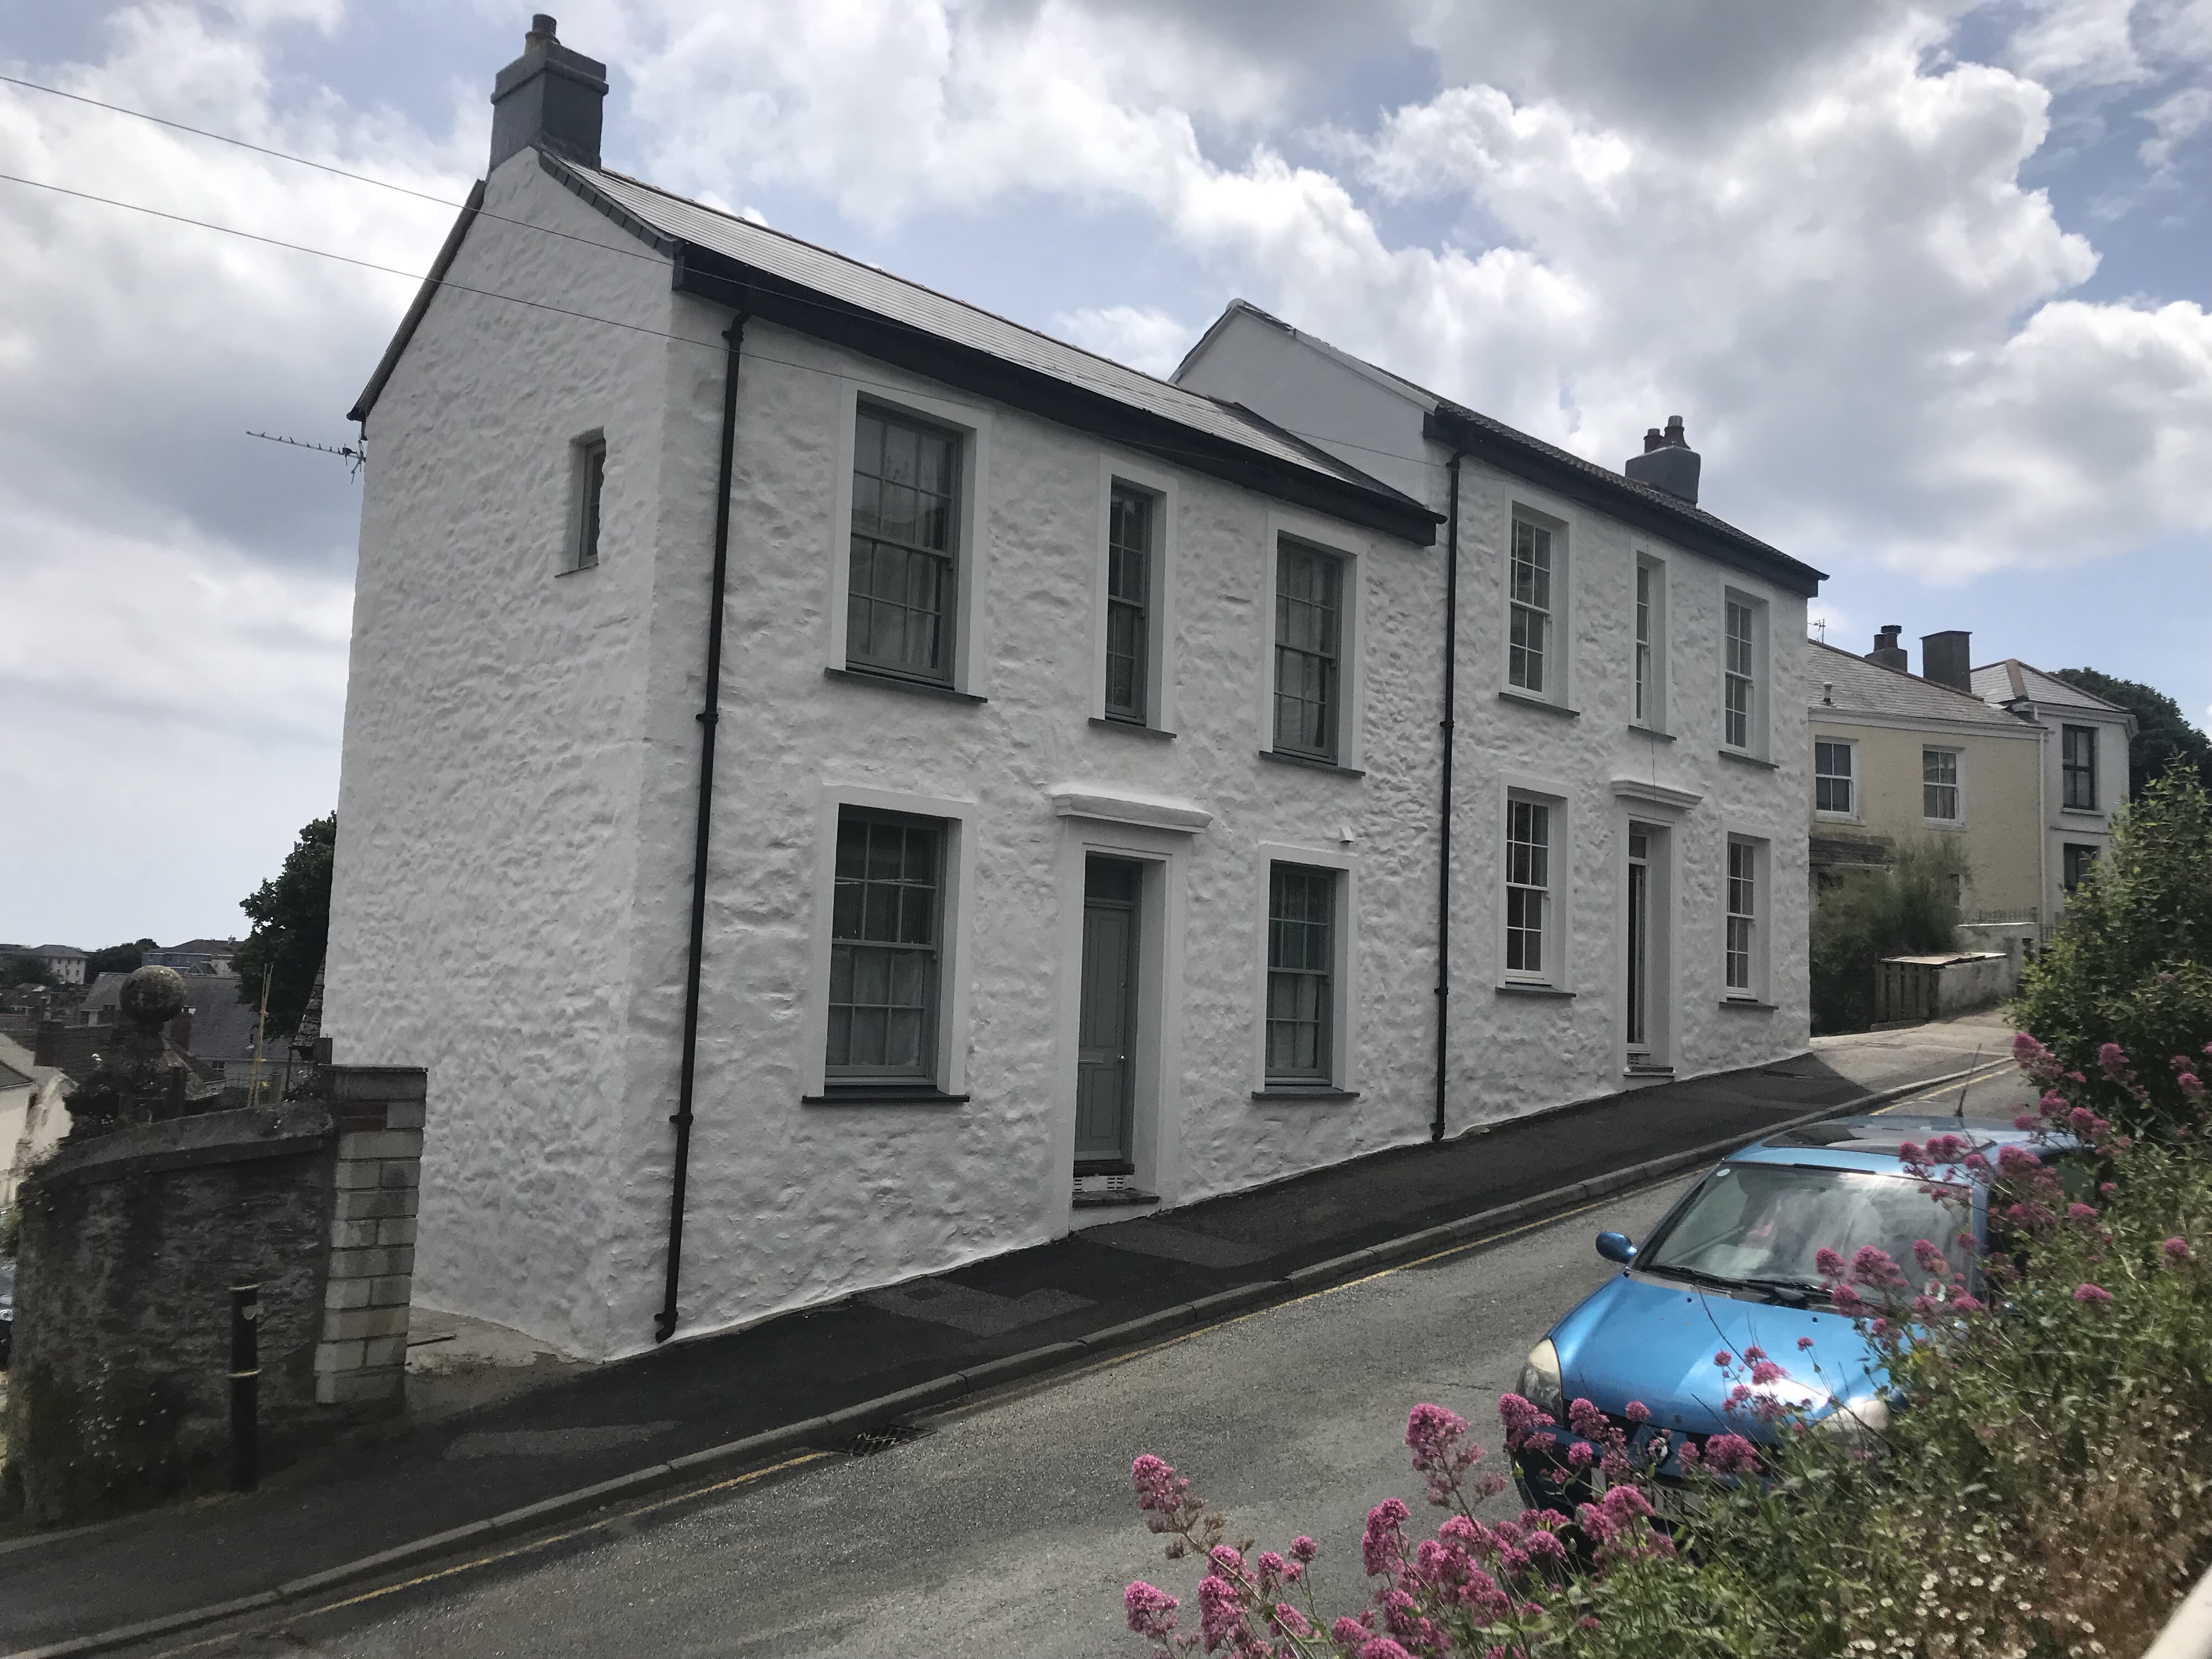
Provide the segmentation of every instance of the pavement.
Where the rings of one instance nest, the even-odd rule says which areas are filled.
[[[802,1440],[843,1451],[883,1410],[840,1424],[823,1420],[911,1389],[917,1407],[996,1381],[1084,1360],[1156,1331],[1163,1315],[1196,1322],[1356,1275],[1359,1252],[1378,1263],[1475,1218],[1559,1213],[1635,1170],[1656,1180],[1670,1156],[1759,1136],[1784,1122],[1894,1093],[2006,1057],[2010,1028],[1987,1015],[1848,1039],[1817,1039],[1810,1054],[1781,1064],[1650,1088],[1497,1125],[1449,1141],[1393,1150],[1267,1188],[1113,1224],[923,1280],[588,1370],[522,1346],[526,1384],[424,1382],[422,1408],[382,1436],[351,1442],[278,1473],[253,1494],[215,1497],[84,1528],[0,1536],[0,1654],[93,1650],[101,1634],[252,1598],[273,1598],[319,1575],[459,1528],[504,1534],[494,1520],[538,1504],[549,1521],[580,1490],[795,1426]]]

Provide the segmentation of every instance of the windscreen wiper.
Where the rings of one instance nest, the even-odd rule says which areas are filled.
[[[1815,1297],[1826,1297],[1828,1293],[1828,1286],[1822,1283],[1802,1279],[1753,1277],[1742,1279],[1740,1283],[1765,1291],[1780,1298],[1794,1298],[1796,1306],[1808,1306]]]
[[[1826,1293],[1826,1286],[1807,1280],[1790,1278],[1729,1277],[1689,1267],[1656,1264],[1644,1267],[1644,1271],[1673,1276],[1723,1290],[1751,1289],[1802,1307],[1808,1304],[1814,1296]]]

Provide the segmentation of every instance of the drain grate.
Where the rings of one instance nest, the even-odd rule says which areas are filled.
[[[869,1456],[918,1440],[932,1431],[908,1422],[891,1422],[862,1431],[854,1437],[847,1449],[850,1455],[857,1457]]]

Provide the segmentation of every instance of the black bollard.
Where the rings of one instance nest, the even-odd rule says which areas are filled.
[[[250,1492],[257,1486],[258,1471],[258,1284],[238,1284],[230,1287],[232,1350],[230,1376],[231,1434],[231,1486],[234,1491]]]

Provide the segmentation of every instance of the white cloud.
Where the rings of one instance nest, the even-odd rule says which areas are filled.
[[[1121,305],[1056,313],[1052,321],[1053,331],[1074,344],[1162,377],[1171,374],[1201,331],[1161,309]]]
[[[2141,144],[2137,154],[2146,167],[2158,172],[2171,167],[2176,149],[2186,140],[2212,125],[2212,91],[2199,85],[2186,88],[2142,112],[2142,118],[2153,126],[2155,135]]]

